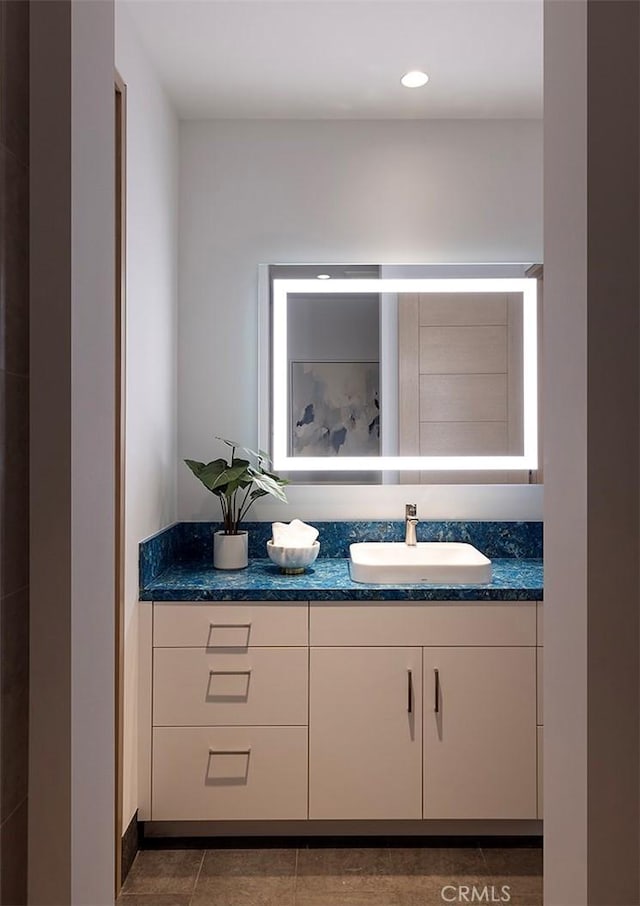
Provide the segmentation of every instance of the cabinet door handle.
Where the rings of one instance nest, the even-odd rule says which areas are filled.
[[[413,710],[413,691],[412,674],[412,670],[408,668],[407,673],[407,677],[408,681],[407,688],[407,692],[408,696],[407,701],[407,710],[410,715]]]
[[[251,751],[251,746],[243,749],[218,749],[210,748],[208,753],[212,756],[225,755],[244,755],[249,756]]]
[[[227,669],[221,670],[213,669],[209,671],[209,676],[222,675],[243,675],[250,676],[252,671],[250,667],[246,669]]]
[[[434,709],[435,713],[439,713],[440,707],[440,685],[439,670],[434,668],[435,684],[435,694]]]

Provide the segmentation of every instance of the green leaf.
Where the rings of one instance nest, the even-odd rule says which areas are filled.
[[[190,469],[196,477],[200,478],[201,471],[205,468],[205,464],[201,462],[188,459],[185,459],[184,462]]]
[[[236,511],[235,502],[236,494],[241,490],[245,492],[238,511],[244,516],[249,505],[259,498],[270,495],[286,504],[287,500],[283,487],[290,482],[266,470],[262,464],[270,462],[269,454],[261,450],[256,451],[242,446],[234,441],[217,436],[217,440],[232,448],[231,463],[221,457],[207,464],[193,460],[184,460],[192,472],[209,490],[221,500],[223,514],[227,511],[226,525],[237,530],[237,525],[231,518],[231,513]],[[235,455],[236,451],[243,453],[247,458]],[[256,465],[252,464],[251,459],[256,460]]]
[[[270,462],[270,458],[269,454],[262,450],[254,450],[243,445],[235,441],[223,438],[220,436],[216,436],[216,439],[231,447],[241,451],[247,454],[257,460],[259,465],[263,462]]]
[[[190,460],[185,460],[186,465],[190,468],[193,473],[205,486],[209,490],[213,490],[213,485],[220,474],[227,465],[224,459],[220,459],[206,464],[201,462]]]
[[[291,480],[279,477],[277,474],[269,472],[266,470],[262,469],[261,472],[276,481],[280,486],[284,486],[290,484],[290,481]]]
[[[241,488],[246,488],[247,483],[242,482],[238,479],[229,482],[226,486],[224,492],[227,497],[230,498]]]
[[[259,467],[264,462],[270,462],[269,454],[264,451],[260,450],[255,450],[246,447],[242,447],[243,451],[254,457],[258,462]]]
[[[221,458],[206,464],[198,476],[204,485],[210,490],[214,490],[221,475],[227,467],[227,462]]]
[[[210,490],[226,487],[228,484],[236,482],[242,478],[248,478],[246,466],[228,466],[225,462],[225,468],[217,475],[209,486]]]
[[[271,495],[282,502],[287,502],[287,498],[285,493],[280,484],[270,476],[263,472],[262,473],[256,472],[253,475],[253,480],[257,488]]]
[[[244,449],[241,444],[235,441],[221,437],[216,435],[215,438],[223,443],[233,449]]]

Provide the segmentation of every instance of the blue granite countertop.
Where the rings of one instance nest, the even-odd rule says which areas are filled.
[[[439,585],[415,584],[387,585],[355,583],[351,578],[348,558],[320,557],[303,575],[284,576],[269,559],[252,559],[246,569],[235,571],[220,571],[200,562],[171,564],[140,589],[140,599],[150,601],[197,601],[254,600],[365,601],[401,600],[502,601],[528,601],[543,600],[543,559],[505,558],[493,559],[493,576],[491,584],[473,585]]]

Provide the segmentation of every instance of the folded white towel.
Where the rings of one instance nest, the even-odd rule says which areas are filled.
[[[319,533],[317,529],[295,518],[288,524],[277,522],[272,523],[272,536],[273,544],[278,547],[295,548],[311,547],[317,538]]]

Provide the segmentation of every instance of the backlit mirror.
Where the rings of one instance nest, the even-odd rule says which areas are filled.
[[[495,275],[465,276],[469,268],[426,267],[418,270],[431,276],[387,276],[412,269],[358,266],[349,269],[318,265],[299,276],[295,267],[270,269],[270,448],[275,469],[295,480],[323,473],[327,478],[356,473],[375,481],[428,481],[430,476],[454,472],[485,473],[520,473],[520,478],[538,466],[537,279],[525,276],[525,267],[503,268],[510,276]]]

